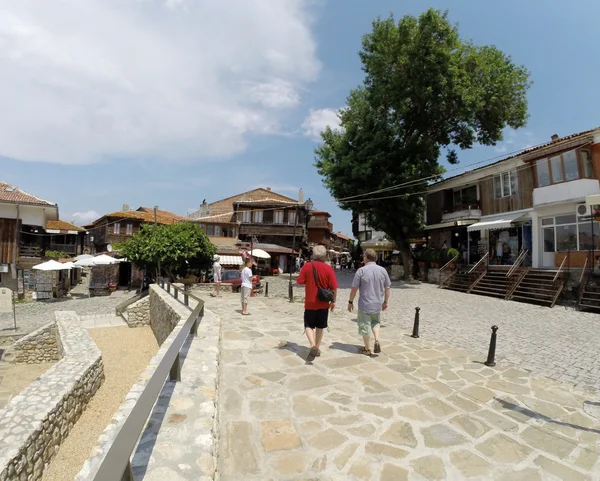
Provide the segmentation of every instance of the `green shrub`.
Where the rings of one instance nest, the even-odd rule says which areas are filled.
[[[50,250],[46,250],[45,252],[45,256],[51,258],[51,259],[70,258],[71,256],[63,252],[59,251]]]
[[[447,262],[451,261],[453,259],[460,254],[458,250],[454,248],[450,248],[447,252]]]

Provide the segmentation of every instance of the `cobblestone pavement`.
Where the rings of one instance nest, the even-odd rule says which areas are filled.
[[[135,295],[119,291],[110,296],[89,298],[83,291],[75,291],[71,297],[66,297],[50,301],[33,301],[16,305],[17,333],[28,333],[53,320],[55,311],[74,311],[80,316],[109,314],[114,316],[115,306],[129,295]],[[0,334],[13,334],[13,314],[0,313]]]
[[[308,349],[302,331],[302,306],[280,299],[250,298],[249,317],[239,315],[239,296],[230,294],[220,299],[207,298],[207,307],[222,318],[220,384],[220,477],[221,481],[330,480],[418,481],[427,480],[494,480],[499,481],[600,480],[600,421],[583,413],[584,402],[598,402],[597,398],[565,384],[537,377],[501,359],[494,369],[482,365],[483,357],[432,339],[430,327],[419,340],[410,338],[408,330],[386,320],[383,329],[383,354],[370,358],[360,354],[356,324],[340,312],[332,318],[331,332],[325,333],[322,356],[307,362]],[[455,324],[461,298],[442,292],[436,300],[438,308],[448,307],[447,323]],[[396,290],[395,303],[406,296],[412,303],[425,293],[439,292],[420,287]],[[494,315],[491,311],[482,322],[486,327]],[[430,314],[423,317],[429,324],[434,316]]]
[[[412,328],[416,306],[420,307],[421,334],[424,339],[435,339],[480,354],[487,354],[492,324],[499,327],[497,357],[501,360],[508,360],[538,375],[575,385],[579,388],[600,393],[600,315],[558,306],[550,308],[439,289],[435,285],[427,284],[394,282],[391,297],[389,310],[383,316],[384,322],[389,328],[402,329]],[[341,289],[338,296],[339,311],[332,318],[333,323],[347,322],[357,316],[348,314],[346,310],[353,272],[337,271]],[[269,297],[287,298],[288,278],[271,277],[266,279],[269,283]],[[300,302],[303,297],[303,288],[295,287],[295,298]]]

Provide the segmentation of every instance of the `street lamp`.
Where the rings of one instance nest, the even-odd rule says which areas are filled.
[[[299,205],[296,205],[296,209],[295,218],[293,238],[292,251],[291,258],[293,258],[295,249],[296,233],[298,223],[299,209]],[[289,298],[289,302],[293,303],[294,302],[293,298],[293,294],[292,277],[293,270],[291,266],[294,265],[295,267],[295,262],[291,262],[290,265],[289,283],[288,290]],[[303,204],[307,213],[312,209],[314,204],[310,198]]]

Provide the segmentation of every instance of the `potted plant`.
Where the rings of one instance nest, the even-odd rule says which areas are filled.
[[[459,256],[459,252],[458,250],[454,248],[450,248],[449,250],[448,248],[447,254],[448,262],[452,261],[455,257]],[[456,265],[454,260],[454,262],[448,266],[448,268],[453,269],[454,269]]]
[[[435,250],[431,252],[431,267],[434,268],[439,268],[440,266],[439,264],[441,260],[441,251],[437,250]]]
[[[425,263],[426,261],[425,256],[426,250],[422,250],[418,255],[417,258],[417,262],[419,267],[425,267]]]

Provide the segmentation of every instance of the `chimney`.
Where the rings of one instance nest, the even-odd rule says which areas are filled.
[[[199,218],[206,217],[209,215],[209,208],[207,203],[205,199],[204,199],[202,204],[200,205]]]
[[[122,211],[124,212],[128,212],[130,210],[130,206],[127,204],[123,204],[123,206]]]
[[[557,141],[559,139],[559,135],[557,134],[553,134],[551,137],[552,142]]]
[[[266,187],[267,192],[268,191],[271,191],[271,187]]]
[[[298,203],[300,204],[304,204],[304,195],[302,187],[299,191],[298,199]]]

